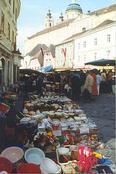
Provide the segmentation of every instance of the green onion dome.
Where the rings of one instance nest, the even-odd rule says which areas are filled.
[[[69,11],[80,11],[78,12],[82,13],[82,9],[79,4],[75,3],[70,3],[72,4],[69,4],[66,10],[66,12]]]

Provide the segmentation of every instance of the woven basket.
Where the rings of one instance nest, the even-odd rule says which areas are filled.
[[[78,174],[78,170],[77,161],[75,160],[73,161],[69,161],[66,163],[60,163],[61,169],[62,167],[63,174]]]

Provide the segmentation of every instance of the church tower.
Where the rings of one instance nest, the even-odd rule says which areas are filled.
[[[83,12],[82,13],[82,8],[80,6],[77,2],[77,0],[72,0],[72,1],[68,6],[65,12],[67,20],[68,19],[70,19],[75,18],[81,15]]]
[[[59,21],[62,22],[64,21],[63,13],[61,13],[59,17]]]
[[[45,28],[49,28],[55,25],[54,24],[54,23],[52,15],[50,10],[48,10],[48,12],[45,18]]]

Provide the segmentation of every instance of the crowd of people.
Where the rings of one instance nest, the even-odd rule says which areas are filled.
[[[11,86],[10,87],[10,91],[13,91],[19,94],[23,94],[25,99],[27,97],[29,92],[33,92],[36,91],[36,95],[37,93],[40,97],[46,90],[46,82],[57,82],[60,84],[60,88],[59,93],[63,93],[64,94],[68,97],[72,99],[73,101],[77,101],[77,102],[81,100],[86,101],[90,101],[94,99],[95,97],[93,96],[99,96],[100,94],[107,93],[114,93],[115,79],[115,77],[113,80],[114,75],[115,75],[113,71],[111,70],[108,71],[104,70],[100,71],[96,69],[95,69],[84,72],[83,70],[77,71],[56,72],[45,74],[33,75],[26,77],[28,76],[23,76],[20,80]]]
[[[107,93],[114,93],[113,86],[114,88],[115,83],[115,79],[113,79],[114,72],[111,70],[108,71],[104,70],[100,71],[96,69],[95,69],[84,72],[84,71],[81,70],[79,71],[59,72],[55,72],[46,74],[41,74],[35,77],[33,75],[28,78],[26,78],[22,80],[19,82],[19,86],[14,86],[16,87],[20,87],[18,88],[19,92],[21,89],[25,94],[25,95],[29,92],[36,91],[38,95],[40,95],[41,96],[46,89],[46,83],[44,82],[50,81],[55,82],[59,82],[60,86],[60,88],[59,92],[62,93],[63,93],[70,98],[75,101],[79,101],[81,100],[86,101],[90,101],[94,99],[95,97],[93,96],[99,96],[100,94]]]
[[[95,97],[93,96],[99,96],[100,94],[107,93],[114,93],[113,88],[115,84],[115,79],[113,79],[113,77],[114,73],[110,70],[108,71],[104,70],[101,72],[96,69],[94,69],[86,72],[80,71],[75,74],[75,73],[70,77],[64,87],[67,94],[72,97],[72,100],[79,101],[81,98],[84,101],[92,101]]]

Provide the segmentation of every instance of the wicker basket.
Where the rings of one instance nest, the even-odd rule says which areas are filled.
[[[75,160],[73,161],[69,161],[66,163],[60,163],[61,169],[62,167],[63,174],[78,174],[78,170],[77,161]]]

